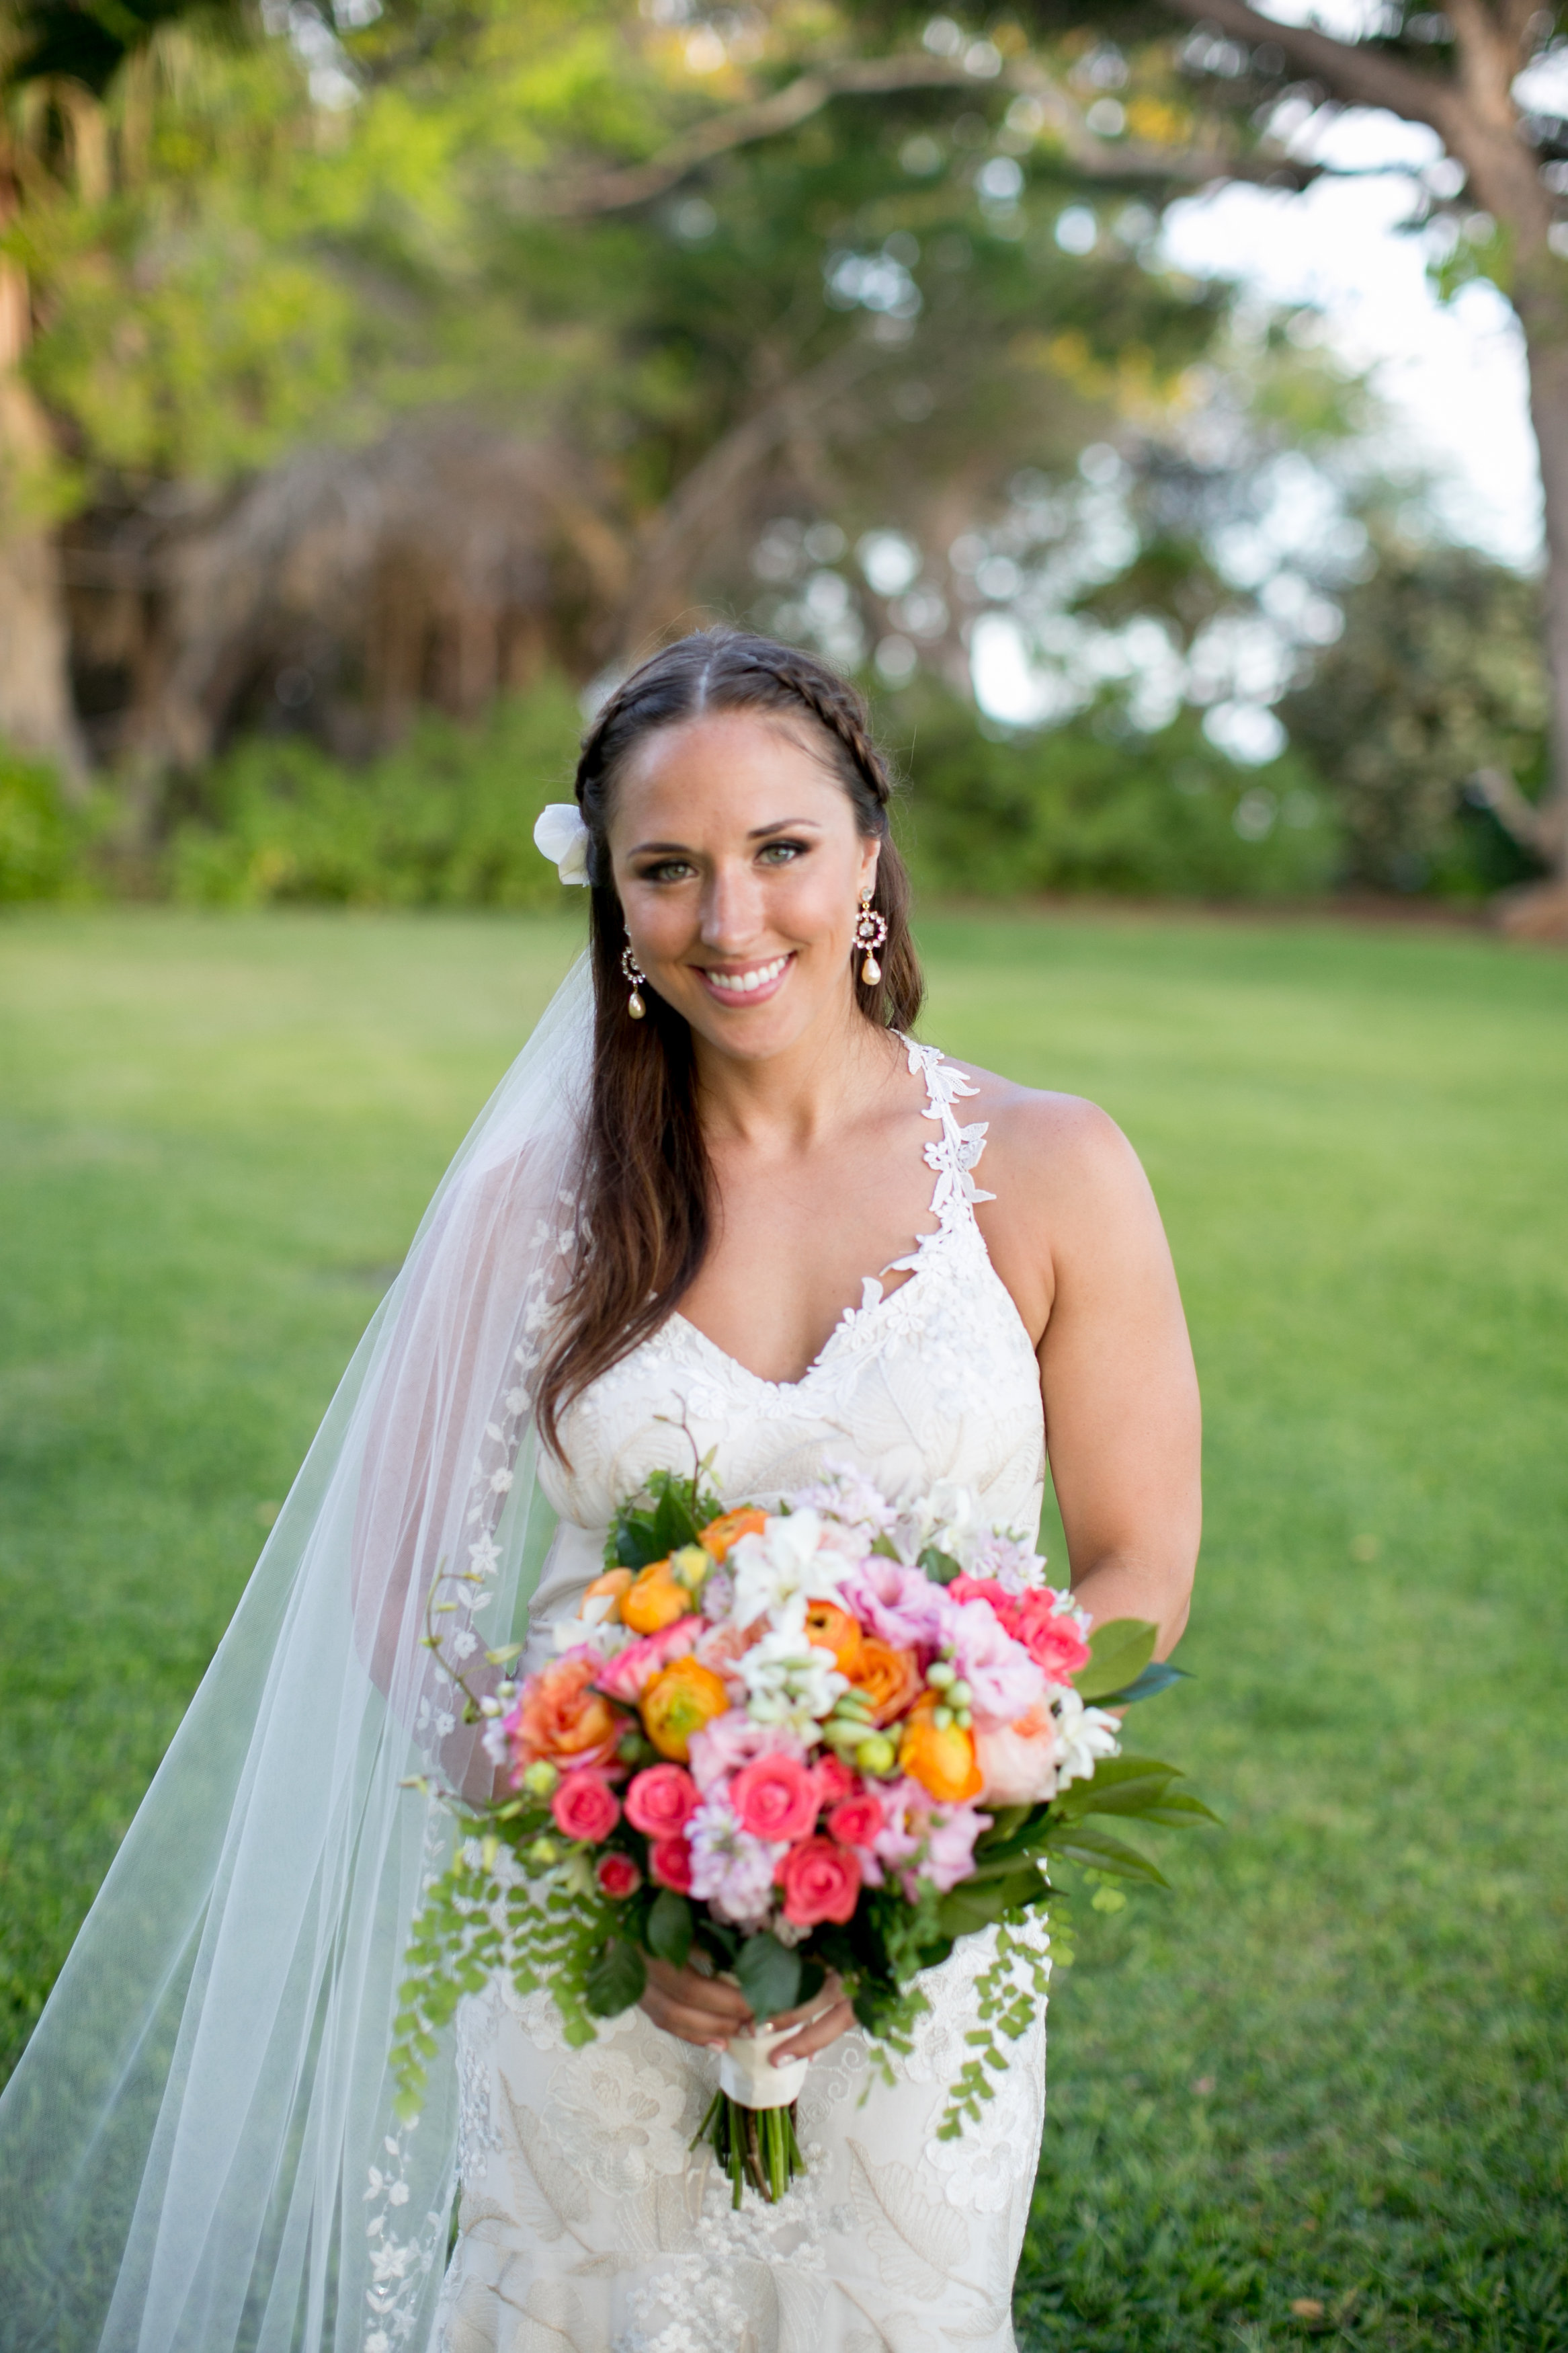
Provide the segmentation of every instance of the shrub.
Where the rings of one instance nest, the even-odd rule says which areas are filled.
[[[253,738],[239,744],[202,781],[199,813],[174,828],[166,850],[167,884],[175,898],[188,902],[238,905],[279,902],[329,902],[363,906],[473,905],[545,907],[558,903],[559,882],[532,845],[532,825],[547,800],[569,797],[582,722],[575,700],[564,681],[551,677],[526,695],[497,703],[481,724],[469,730],[435,715],[423,716],[403,744],[361,768],[351,769],[303,737]]]
[[[904,736],[911,786],[900,832],[918,881],[928,892],[997,896],[1077,891],[1232,898],[1310,895],[1328,886],[1339,857],[1336,826],[1311,769],[1294,753],[1244,771],[1211,745],[1190,713],[1154,736],[1112,730],[1113,713],[1008,740],[988,740],[964,705],[928,697],[921,710],[897,709],[888,715],[887,733]]]
[[[0,903],[55,899],[68,892],[75,882],[81,829],[63,803],[55,772],[47,763],[20,755],[0,744]]]

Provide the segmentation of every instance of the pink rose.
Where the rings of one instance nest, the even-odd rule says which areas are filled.
[[[742,1708],[733,1708],[711,1719],[690,1738],[689,1748],[690,1770],[704,1799],[714,1793],[728,1777],[763,1756],[778,1754],[804,1759],[803,1743],[785,1728],[754,1723]]]
[[[672,1763],[664,1763],[637,1773],[627,1788],[625,1803],[627,1818],[636,1828],[652,1839],[674,1837],[683,1831],[700,1801],[696,1784],[686,1768]]]
[[[879,1799],[869,1790],[841,1799],[826,1816],[826,1828],[831,1836],[847,1847],[870,1847],[883,1826],[883,1812]]]
[[[974,1735],[977,1765],[984,1777],[981,1802],[994,1806],[1041,1803],[1055,1796],[1060,1751],[1059,1734],[1049,1706],[1041,1703],[1008,1725],[994,1729],[977,1728]]]
[[[841,1799],[850,1796],[858,1788],[857,1777],[838,1757],[829,1754],[823,1757],[815,1768],[819,1806],[832,1806]]]
[[[771,1754],[754,1760],[736,1773],[728,1790],[728,1801],[743,1831],[773,1842],[803,1839],[815,1825],[819,1801],[815,1775],[800,1758],[783,1754]]]
[[[595,1867],[595,1876],[601,1891],[610,1900],[625,1900],[637,1893],[641,1884],[642,1875],[631,1857],[612,1850],[600,1857]]]
[[[784,1915],[795,1926],[811,1926],[824,1921],[846,1924],[854,1914],[861,1883],[860,1864],[853,1852],[827,1838],[811,1837],[792,1847],[781,1862],[776,1876],[783,1890]]]
[[[608,1662],[601,1665],[595,1678],[596,1687],[612,1698],[629,1705],[636,1704],[654,1675],[677,1659],[691,1655],[704,1621],[690,1613],[653,1634],[635,1641]]]
[[[1071,1605],[1051,1591],[1032,1591],[1023,1598],[1016,1634],[1052,1683],[1066,1684],[1089,1661],[1089,1651]]]
[[[567,1839],[596,1843],[604,1840],[615,1827],[620,1816],[620,1804],[604,1774],[594,1767],[584,1767],[563,1773],[551,1799],[552,1811],[558,1829]]]
[[[679,1894],[689,1894],[692,1878],[692,1860],[689,1842],[683,1835],[656,1841],[650,1849],[649,1864],[651,1875],[656,1883]]]

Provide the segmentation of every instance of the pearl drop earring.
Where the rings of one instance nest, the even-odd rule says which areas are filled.
[[[621,959],[621,969],[631,989],[626,1010],[633,1020],[641,1020],[646,1017],[646,1004],[640,991],[647,977],[639,966],[628,940]]]
[[[854,942],[857,951],[865,951],[859,978],[868,986],[875,985],[881,978],[881,968],[874,952],[886,940],[888,930],[887,919],[871,909],[872,886],[868,885],[861,892],[860,910],[855,928]]]

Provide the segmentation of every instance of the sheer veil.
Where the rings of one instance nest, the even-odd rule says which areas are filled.
[[[489,1772],[422,1641],[432,1580],[464,1597],[443,1633],[473,1663],[517,1632],[552,1527],[535,1477],[531,1383],[541,1333],[574,1240],[574,1158],[591,1057],[592,988],[585,958],[577,963],[457,1155],[346,1373],[218,1651],[111,1867],[0,2108],[0,2348],[22,2353],[379,2353],[426,2344],[447,2247],[458,2102],[451,2052],[433,2063],[424,2115],[412,2129],[397,2124],[386,2063],[406,1935],[424,1882],[447,1857],[448,1819],[409,1778],[438,1765],[454,1783]]]

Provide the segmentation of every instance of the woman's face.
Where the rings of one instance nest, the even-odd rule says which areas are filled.
[[[824,1022],[841,1020],[853,1006],[852,948],[861,892],[874,881],[879,845],[858,834],[849,797],[798,725],[752,711],[708,715],[656,731],[637,746],[623,768],[614,799],[608,837],[614,876],[634,954],[653,987],[715,1049],[744,1060],[763,1060],[785,1050]]]

